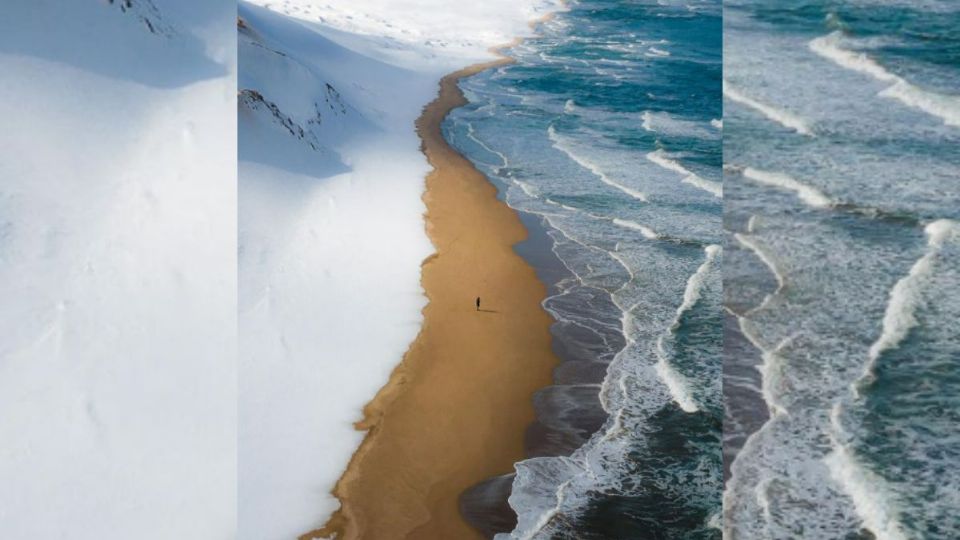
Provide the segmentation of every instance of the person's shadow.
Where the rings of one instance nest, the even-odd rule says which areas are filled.
[[[489,313],[499,313],[499,311],[486,309],[477,309],[476,311],[480,312]]]

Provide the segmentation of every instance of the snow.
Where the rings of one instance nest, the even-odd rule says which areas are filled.
[[[0,538],[280,539],[299,534],[323,523],[338,503],[329,493],[363,436],[352,427],[416,335],[425,299],[419,284],[421,262],[433,251],[423,229],[423,179],[429,168],[412,125],[424,105],[434,98],[441,75],[491,56],[487,48],[530,33],[526,22],[555,7],[553,0],[453,2],[446,0],[284,2],[265,8],[242,2],[238,11],[250,26],[239,34],[241,66],[238,78],[234,3],[228,1],[148,0],[85,2],[7,0],[0,23],[0,119],[0,337],[0,478]]]
[[[0,479],[0,538],[54,538],[225,539],[235,537],[236,443],[236,212],[234,12],[232,2],[156,1],[134,0],[130,8],[120,3],[7,0],[0,18],[0,119],[0,320]]]
[[[334,29],[348,39],[351,48],[396,65],[431,73],[434,79],[474,62],[492,59],[489,48],[510,42],[516,38],[532,34],[528,23],[560,8],[561,0],[490,0],[483,2],[460,0],[257,0],[253,2],[307,23],[319,32],[329,36]]]
[[[239,537],[258,540],[287,539],[322,525],[339,504],[330,493],[363,436],[352,424],[362,418],[362,408],[384,384],[419,330],[425,298],[419,283],[421,262],[432,252],[422,221],[424,178],[429,169],[413,126],[423,107],[436,96],[439,78],[452,71],[493,57],[488,48],[531,33],[527,22],[558,6],[547,0],[493,0],[486,2],[435,0],[291,0],[240,2],[239,149],[239,319],[240,328]]]

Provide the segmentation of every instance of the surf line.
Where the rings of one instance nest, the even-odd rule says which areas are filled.
[[[856,457],[854,451],[849,444],[842,442],[850,439],[850,435],[844,431],[841,425],[842,406],[838,403],[832,408],[830,416],[832,433],[830,435],[832,450],[824,459],[832,478],[852,500],[855,512],[860,517],[863,527],[871,532],[879,540],[908,540],[899,519],[899,511],[884,479],[864,466]]]
[[[781,377],[784,360],[780,355],[781,351],[792,343],[795,336],[791,335],[783,339],[772,348],[762,342],[749,316],[765,309],[780,295],[787,285],[786,272],[775,257],[751,234],[737,233],[733,236],[737,242],[751,252],[770,270],[777,282],[777,288],[765,296],[761,303],[751,308],[742,314],[732,313],[737,319],[741,332],[754,347],[760,351],[764,363],[759,367],[762,377],[761,390],[772,420],[775,416],[788,414],[787,410],[775,396],[774,389]],[[753,234],[756,216],[752,216],[748,222],[748,230]]]
[[[722,84],[722,91],[724,96],[733,101],[739,103],[757,111],[769,119],[777,123],[802,135],[811,136],[816,136],[804,119],[792,113],[761,102],[746,95],[740,91],[732,87],[725,79]]]
[[[690,184],[697,188],[708,192],[718,198],[722,198],[722,184],[708,180],[702,178],[684,167],[676,161],[667,157],[666,153],[661,149],[646,154],[646,158],[650,161],[663,168],[677,173],[683,176],[682,182]]]
[[[594,164],[578,155],[571,149],[566,139],[559,134],[557,132],[553,125],[548,126],[548,135],[553,144],[554,148],[562,152],[566,155],[573,161],[599,178],[602,182],[623,192],[643,202],[649,202],[646,194],[617,182],[612,179]]]
[[[744,177],[760,184],[792,192],[802,201],[813,208],[829,208],[837,204],[833,200],[815,188],[800,182],[788,175],[782,173],[759,170],[751,167],[746,167],[741,171]]]
[[[928,238],[926,253],[914,263],[907,275],[901,278],[891,290],[882,323],[882,331],[880,336],[871,346],[868,353],[868,360],[861,375],[852,385],[854,396],[860,397],[862,393],[876,378],[874,371],[878,359],[885,351],[897,348],[913,327],[918,324],[915,313],[922,300],[921,296],[928,280],[934,271],[936,261],[945,243],[952,239],[960,237],[960,223],[946,219],[940,219],[927,224],[924,231]]]
[[[687,282],[681,305],[677,308],[675,316],[667,330],[658,338],[656,348],[658,359],[655,369],[658,375],[668,389],[675,402],[687,413],[692,413],[700,410],[700,406],[691,394],[689,381],[669,363],[666,341],[674,336],[682,318],[699,300],[708,273],[712,268],[716,260],[722,253],[722,248],[718,245],[710,245],[705,248],[706,259],[690,277]]]
[[[777,280],[777,289],[765,296],[761,303],[741,314],[725,307],[726,311],[735,317],[742,334],[754,348],[760,351],[762,362],[757,368],[761,376],[761,395],[768,409],[768,418],[758,429],[749,435],[731,465],[731,475],[723,494],[724,516],[739,504],[738,495],[742,495],[740,485],[744,464],[741,458],[752,455],[763,436],[782,418],[790,415],[786,406],[779,398],[783,385],[786,360],[781,352],[792,344],[797,334],[791,334],[772,347],[764,343],[749,315],[765,308],[780,294],[786,285],[785,274],[773,256],[752,237],[756,226],[756,215],[752,215],[748,220],[747,229],[748,234],[739,233],[735,234],[736,241],[755,254],[769,269]],[[766,495],[766,490],[757,485],[756,494],[767,522],[772,520]],[[724,532],[734,532],[725,525]]]
[[[889,71],[865,54],[845,49],[840,45],[843,35],[841,31],[835,31],[827,35],[813,39],[808,44],[810,50],[822,57],[846,69],[868,75],[879,81],[891,83],[889,87],[879,92],[878,96],[895,99],[910,107],[940,118],[949,126],[960,126],[960,96],[940,94],[922,89],[912,84],[905,79]]]

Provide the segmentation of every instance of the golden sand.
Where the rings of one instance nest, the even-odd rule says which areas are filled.
[[[547,291],[532,269],[511,247],[527,236],[516,213],[496,198],[496,188],[442,138],[440,124],[449,111],[466,103],[457,80],[510,60],[506,58],[460,70],[441,79],[439,97],[425,108],[416,125],[433,171],[426,177],[426,230],[437,252],[422,264],[422,284],[429,299],[420,333],[386,385],[364,409],[365,419],[356,426],[369,432],[333,491],[341,502],[341,508],[323,528],[306,534],[301,539],[328,537],[373,540],[410,539],[437,540],[482,538],[460,516],[457,497],[467,488],[489,477],[512,472],[514,463],[524,458],[524,431],[534,419],[531,394],[551,383],[551,370],[558,362],[551,350],[549,328],[552,320],[540,305]],[[473,302],[480,295],[484,311],[477,312]]]

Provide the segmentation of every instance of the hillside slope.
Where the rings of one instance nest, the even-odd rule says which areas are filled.
[[[229,539],[235,534],[235,256],[233,246],[236,210],[234,121],[235,65],[231,2],[220,0],[199,4],[185,0],[98,2],[40,2],[13,0],[4,3],[0,26],[0,113],[6,129],[0,130],[0,370],[0,478],[0,538],[56,538]]]

